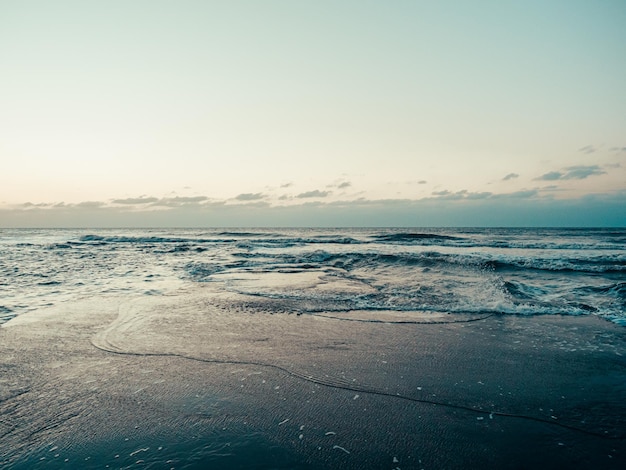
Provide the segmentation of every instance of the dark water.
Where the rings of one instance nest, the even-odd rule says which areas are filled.
[[[466,314],[478,313],[582,315],[595,315],[626,325],[626,229],[270,229],[222,230],[218,229],[138,230],[0,230],[0,322],[27,311],[91,295],[163,295],[190,283],[220,282],[225,289],[290,303],[300,314],[327,311],[379,310]]]

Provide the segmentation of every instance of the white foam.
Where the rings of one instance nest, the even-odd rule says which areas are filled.
[[[350,454],[350,452],[346,449],[340,446],[336,445],[335,446],[334,444],[333,449],[337,449],[342,451],[346,453],[346,454]]]

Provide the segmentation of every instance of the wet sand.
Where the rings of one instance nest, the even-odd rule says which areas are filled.
[[[126,299],[92,299],[23,315],[0,327],[0,467],[7,468],[237,468],[623,468],[626,464],[626,329],[594,317],[437,316],[393,314],[389,312],[303,315],[292,314],[288,304],[216,291],[209,287],[169,297]]]

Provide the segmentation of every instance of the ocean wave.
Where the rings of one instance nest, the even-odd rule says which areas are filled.
[[[407,242],[417,242],[432,241],[436,242],[443,241],[454,241],[465,240],[464,238],[455,236],[426,233],[390,233],[388,234],[381,234],[373,237],[374,240],[382,242],[400,242],[398,243]]]
[[[536,299],[541,296],[545,295],[550,291],[546,288],[533,286],[520,282],[510,281],[506,281],[501,284],[510,297],[518,302],[523,302]]]
[[[626,285],[623,281],[626,264],[626,230],[488,229],[239,229],[61,230],[10,233],[0,244],[0,285],[3,291],[2,305],[11,311],[0,310],[0,318],[67,299],[104,293],[145,293],[148,279],[152,293],[164,292],[187,283],[222,282],[222,287],[247,293],[259,299],[288,302],[295,311],[313,311],[361,309],[463,313],[500,313],[516,315],[550,314],[575,315],[593,314],[613,319],[626,318]],[[299,281],[320,276],[318,288],[306,288]],[[276,280],[285,281],[286,286],[275,285]]]
[[[147,236],[143,237],[123,236],[113,236],[107,237],[95,235],[84,235],[79,238],[79,242],[95,242],[129,244],[139,244],[143,245],[148,244],[162,244],[185,243],[208,243],[221,241],[224,242],[231,242],[235,240],[231,239],[224,240],[206,239],[199,239],[187,238],[169,237]]]
[[[289,254],[281,253],[269,254],[265,252],[251,251],[233,254],[245,258],[264,258],[268,262],[275,262],[295,264],[312,263],[350,270],[363,265],[396,265],[429,267],[462,266],[480,267],[496,271],[519,270],[530,270],[560,272],[619,273],[626,271],[626,260],[624,255],[607,254],[602,256],[589,254],[587,258],[571,257],[573,258],[559,257],[531,258],[520,256],[512,256],[504,254],[474,253],[463,254],[455,253],[448,253],[432,250],[415,253],[411,252],[383,253],[375,251],[364,251],[344,253],[336,253],[323,250],[315,250],[296,254]]]
[[[196,261],[185,264],[183,267],[184,276],[196,282],[206,282],[212,280],[211,277],[216,274],[229,271],[233,271],[251,267],[252,263],[242,262],[233,262],[229,263],[219,262],[203,262]]]
[[[617,273],[626,272],[626,260],[621,256],[607,255],[609,256],[593,256],[589,258],[537,258],[515,257],[503,257],[499,259],[485,259],[484,264],[492,268],[497,271],[516,270],[528,270],[558,272]]]
[[[575,289],[576,293],[581,296],[596,295],[601,295],[605,298],[610,298],[614,299],[622,305],[626,307],[626,282],[618,282],[612,284],[597,286],[582,286]]]
[[[55,243],[51,244],[47,244],[46,249],[51,250],[60,250],[58,249],[64,250],[73,248],[71,244],[69,243]]]
[[[219,231],[208,237],[137,236],[108,236],[89,234],[80,236],[78,242],[92,245],[105,244],[154,245],[167,244],[197,244],[201,245],[220,244],[231,244],[243,246],[249,249],[256,249],[268,247],[285,248],[312,245],[364,245],[453,247],[467,249],[475,248],[480,249],[488,248],[522,250],[571,251],[583,251],[600,250],[624,252],[624,236],[600,241],[587,235],[586,240],[582,237],[550,238],[529,238],[506,236],[472,236],[471,232],[452,235],[422,232],[364,233],[357,237],[341,232],[328,234],[324,233],[296,235],[290,233]],[[66,245],[70,245],[77,242],[69,241]],[[58,248],[70,247],[60,244]]]
[[[623,301],[626,302],[626,282],[619,282],[601,289],[600,292],[605,293],[609,293],[616,296]]]
[[[204,263],[191,263],[186,265],[184,269],[188,276],[193,280],[197,282],[205,282],[213,275],[220,272],[222,272],[227,268],[217,265],[212,265]]]
[[[13,310],[9,308],[2,305],[0,305],[0,315],[7,315],[12,313],[13,311]]]
[[[216,234],[218,236],[236,237],[255,238],[260,238],[272,236],[277,236],[277,234],[271,233],[260,232],[240,231],[221,231]]]

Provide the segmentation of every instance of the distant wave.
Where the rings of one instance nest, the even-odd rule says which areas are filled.
[[[383,234],[373,237],[375,240],[385,242],[406,242],[431,240],[435,241],[450,240],[461,240],[464,238],[453,236],[444,235],[425,233],[393,233],[389,234]]]
[[[289,247],[311,245],[356,245],[421,246],[469,248],[481,248],[553,250],[622,250],[624,245],[623,238],[617,237],[600,242],[595,239],[584,240],[581,234],[573,239],[564,240],[545,238],[528,239],[507,237],[502,238],[496,237],[491,238],[415,232],[387,233],[372,234],[357,238],[343,233],[338,233],[334,235],[322,234],[311,236],[292,236],[288,234],[243,232],[230,232],[217,232],[213,237],[175,237],[153,236],[106,236],[93,234],[83,235],[76,241],[51,245],[50,249],[70,248],[74,245],[86,243],[94,246],[108,244],[154,245],[169,244],[209,245],[214,244],[238,244],[249,249],[268,247]]]
[[[117,236],[107,237],[96,235],[84,235],[79,238],[79,242],[96,242],[113,243],[136,244],[159,244],[182,243],[208,243],[218,241],[213,239],[199,239],[185,238],[163,237],[149,236],[143,237]],[[235,241],[230,239],[226,241]]]

